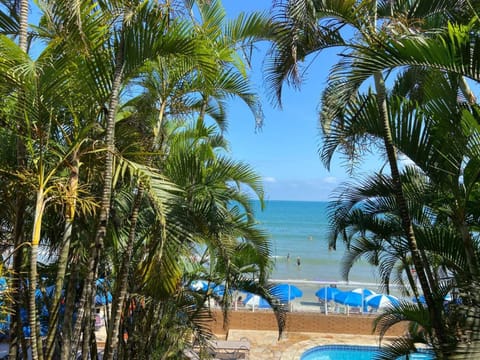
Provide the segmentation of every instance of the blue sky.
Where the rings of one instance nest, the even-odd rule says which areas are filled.
[[[342,167],[337,157],[328,172],[321,162],[317,151],[322,144],[318,129],[318,108],[321,92],[325,85],[330,67],[337,61],[335,54],[337,50],[321,55],[309,63],[304,82],[299,91],[285,85],[282,98],[283,108],[274,107],[269,99],[262,73],[261,65],[265,55],[266,44],[261,46],[254,56],[252,78],[255,88],[260,95],[265,116],[264,126],[260,132],[255,132],[254,118],[247,107],[238,101],[232,102],[228,109],[230,118],[227,136],[231,144],[232,157],[244,161],[253,166],[263,177],[267,200],[294,200],[311,201],[328,200],[331,193],[340,183],[349,180],[346,168]],[[224,0],[223,3],[229,16],[233,16],[241,11],[268,10],[271,4],[269,0],[248,1]],[[378,161],[367,160],[360,170],[364,172],[377,167]]]
[[[232,101],[228,107],[229,119],[228,131],[226,135],[230,143],[232,157],[250,164],[263,178],[267,200],[327,201],[331,193],[340,183],[349,180],[347,169],[341,166],[341,162],[336,158],[328,172],[320,160],[318,151],[322,143],[318,129],[318,108],[321,92],[325,85],[329,70],[338,59],[334,56],[338,50],[333,50],[328,53],[323,53],[308,64],[304,82],[299,91],[285,85],[283,89],[283,109],[276,107],[271,103],[262,74],[262,64],[268,44],[259,44],[254,56],[251,76],[255,88],[262,100],[263,111],[265,116],[264,125],[261,131],[255,131],[255,120],[248,107],[239,101]],[[229,17],[234,17],[241,12],[268,11],[273,0],[222,0]],[[360,170],[356,172],[355,176],[378,167],[379,161],[367,160]],[[38,17],[38,11],[32,6],[31,22]]]

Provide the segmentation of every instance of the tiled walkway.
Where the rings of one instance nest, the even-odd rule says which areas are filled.
[[[228,334],[228,340],[247,340],[251,343],[249,360],[299,360],[301,355],[307,350],[316,346],[330,344],[372,345],[378,345],[379,336],[338,334],[310,333],[285,333],[279,341],[277,332],[269,331],[235,330],[230,330]]]

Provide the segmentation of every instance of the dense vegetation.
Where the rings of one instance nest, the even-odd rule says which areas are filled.
[[[245,59],[254,42],[269,36],[269,20],[260,14],[241,15],[236,19],[228,20],[220,2],[94,1],[38,1],[39,18],[28,24],[29,1],[2,1],[0,19],[0,135],[2,145],[0,159],[2,276],[9,280],[3,295],[4,328],[10,340],[10,359],[23,358],[29,344],[33,359],[96,358],[95,320],[97,307],[108,302],[106,317],[107,336],[104,359],[184,358],[184,351],[195,346],[202,349],[210,335],[207,325],[210,314],[204,304],[213,296],[225,310],[230,306],[233,286],[269,296],[265,284],[270,266],[268,236],[256,225],[250,201],[252,193],[263,202],[263,190],[260,176],[247,164],[230,159],[224,131],[228,123],[226,100],[239,97],[252,111],[252,129],[262,121],[258,98],[251,88]],[[223,292],[193,291],[193,279],[226,286]]]
[[[386,169],[362,180],[340,187],[331,206],[332,248],[339,237],[346,242],[349,249],[343,265],[346,276],[357,259],[364,257],[378,267],[385,289],[393,281],[403,283],[405,292],[418,298],[422,293],[427,305],[406,303],[382,315],[375,324],[382,332],[397,322],[410,321],[409,332],[385,350],[381,358],[394,359],[413,350],[418,343],[426,343],[432,346],[438,359],[476,358],[480,352],[479,251],[478,224],[480,166],[479,159],[479,108],[471,86],[479,81],[479,1],[363,1],[292,0],[283,2],[276,17],[281,35],[276,45],[268,76],[274,93],[279,99],[285,79],[298,83],[300,79],[299,62],[327,48],[339,47],[340,61],[331,70],[327,87],[323,90],[320,110],[323,144],[320,153],[327,168],[335,154],[343,154],[349,166],[361,164],[362,153],[374,151],[385,153]],[[449,292],[454,299],[444,300]]]
[[[233,288],[254,291],[273,301],[266,283],[270,266],[268,237],[256,225],[249,200],[251,192],[263,201],[261,177],[247,164],[230,159],[224,131],[228,124],[227,99],[239,98],[248,105],[257,124],[263,122],[260,103],[249,82],[246,60],[256,40],[273,41],[266,62],[266,79],[275,100],[281,103],[283,83],[301,84],[301,64],[326,48],[338,47],[341,60],[331,70],[327,87],[322,92],[320,119],[323,141],[320,153],[326,167],[339,152],[353,169],[361,163],[362,154],[374,150],[384,153],[388,169],[339,188],[331,208],[332,248],[340,237],[350,248],[344,261],[345,276],[361,256],[378,267],[386,291],[392,282],[402,283],[407,296],[424,297],[427,305],[406,303],[381,315],[375,324],[382,332],[395,323],[409,321],[409,332],[385,348],[384,359],[408,353],[420,343],[431,345],[438,359],[475,358],[480,352],[480,267],[478,230],[480,223],[480,114],[474,89],[480,79],[479,1],[275,0],[271,19],[259,14],[242,15],[229,21],[219,1],[108,1],[38,0],[40,17],[29,26],[29,0],[2,0],[0,6],[0,164],[2,275],[9,282],[3,293],[2,311],[10,343],[10,359],[25,357],[28,334],[33,359],[96,358],[95,307],[112,293],[108,314],[105,359],[183,358],[185,349],[207,345],[208,298],[214,297],[227,312]],[[191,282],[200,279],[225,286],[225,292],[193,292]]]

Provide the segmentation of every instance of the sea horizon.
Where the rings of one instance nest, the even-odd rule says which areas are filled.
[[[270,276],[271,280],[287,280],[339,284],[375,284],[379,282],[374,267],[364,262],[359,262],[355,264],[348,278],[348,283],[341,275],[341,264],[345,249],[343,242],[337,240],[337,250],[331,250],[328,245],[329,237],[329,226],[327,212],[328,201],[282,200],[266,200],[264,212],[260,210],[260,202],[256,200],[252,202],[255,210],[255,215],[260,227],[270,235],[272,258],[274,262],[274,268]]]

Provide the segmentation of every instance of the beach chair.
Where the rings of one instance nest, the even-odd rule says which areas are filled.
[[[183,352],[183,353],[187,359],[192,360],[200,360],[200,356],[194,351],[190,349],[188,349]]]
[[[245,340],[235,341],[227,340],[223,341],[217,340],[212,342],[213,355],[215,360],[234,360],[232,359],[244,360],[249,359],[250,346],[250,342]]]
[[[361,314],[361,311],[360,307],[355,307],[353,306],[349,308],[349,314]]]
[[[331,301],[330,300],[327,304],[328,313],[333,314],[338,312],[337,306],[336,303],[335,303]]]

